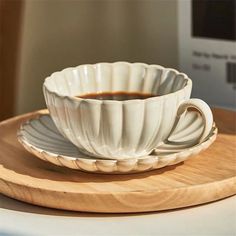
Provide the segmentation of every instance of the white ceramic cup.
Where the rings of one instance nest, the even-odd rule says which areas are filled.
[[[136,157],[141,157],[150,154],[158,145],[167,140],[170,134],[177,125],[179,121],[179,117],[190,107],[196,108],[202,115],[204,122],[204,129],[202,133],[193,143],[198,143],[203,141],[209,134],[212,128],[213,122],[212,112],[207,104],[203,101],[199,99],[190,99],[192,86],[192,82],[186,75],[175,70],[157,65],[149,65],[142,63],[138,63],[117,62],[115,63],[100,63],[92,65],[81,65],[77,67],[64,69],[60,72],[53,73],[50,77],[46,78],[43,87],[44,94],[47,106],[54,122],[60,133],[80,149],[80,151],[96,157],[114,159],[122,159]],[[79,98],[74,96],[84,95],[89,93],[110,92],[119,92],[117,91],[130,92],[151,93],[159,96],[145,99],[139,99],[123,101],[109,100],[102,100]]]

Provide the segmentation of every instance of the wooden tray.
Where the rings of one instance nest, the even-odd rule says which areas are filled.
[[[78,211],[99,212],[108,212],[112,213],[123,212],[144,212],[178,208],[196,205],[217,200],[232,195],[236,194],[236,137],[235,133],[236,129],[235,123],[236,113],[219,109],[214,109],[214,117],[219,130],[218,138],[210,148],[201,154],[181,164],[144,173],[127,175],[115,175],[91,174],[52,165],[52,164],[39,160],[23,149],[16,139],[16,132],[20,124],[27,119],[37,116],[39,112],[30,113],[7,120],[0,123],[0,192],[10,197],[33,204],[54,208]]]

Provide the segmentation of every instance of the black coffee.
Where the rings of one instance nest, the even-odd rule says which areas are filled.
[[[79,96],[76,96],[76,97],[89,99],[106,100],[115,100],[122,101],[127,100],[140,99],[144,99],[157,96],[158,95],[143,93],[138,93],[132,92],[134,93],[124,92],[117,92],[109,93],[105,92],[103,93],[91,93]]]

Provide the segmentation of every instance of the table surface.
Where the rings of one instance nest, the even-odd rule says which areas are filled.
[[[176,210],[144,214],[97,214],[81,213],[57,210],[50,209],[36,206],[17,201],[4,196],[0,194],[0,236],[13,236],[54,235],[104,235],[162,235],[160,236],[169,235],[196,235],[231,236],[236,235],[236,196],[231,197],[211,203],[199,206]]]
[[[24,203],[7,197],[0,194],[0,236],[4,236],[53,235],[140,235],[209,235],[219,236],[217,235],[227,236],[236,235],[236,196],[231,197],[211,203],[182,209],[141,214],[99,214],[72,212],[45,208]],[[216,111],[215,117],[216,123],[220,126],[223,121],[221,113]],[[233,136],[236,127],[235,124],[228,130]]]

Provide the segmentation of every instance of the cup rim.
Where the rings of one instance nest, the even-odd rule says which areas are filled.
[[[177,70],[172,68],[164,67],[160,65],[154,64],[149,64],[137,62],[133,63],[123,61],[119,61],[117,62],[102,62],[91,64],[83,64],[73,67],[69,67],[59,71],[54,72],[44,80],[43,86],[43,90],[47,90],[50,93],[54,95],[63,99],[67,99],[71,101],[85,101],[98,104],[107,103],[105,104],[123,103],[127,104],[128,103],[133,103],[147,101],[155,101],[164,99],[169,96],[174,96],[180,93],[184,90],[192,87],[192,80],[184,73],[180,72]],[[73,96],[61,94],[60,92],[51,90],[47,85],[47,81],[52,78],[53,80],[52,75],[59,72],[60,73],[64,73],[65,71],[74,70],[72,69],[88,66],[95,66],[100,65],[102,64],[108,64],[112,65],[117,64],[125,64],[130,66],[133,65],[142,65],[146,67],[153,67],[161,69],[163,69],[175,72],[178,75],[182,75],[186,81],[186,83],[183,88],[180,89],[174,92],[168,93],[169,94],[160,95],[143,99],[121,100],[123,101],[115,100],[105,100],[107,99],[101,100],[88,98],[84,98]],[[103,91],[105,93],[110,92],[112,91]],[[115,91],[118,92],[124,92],[122,91]]]

